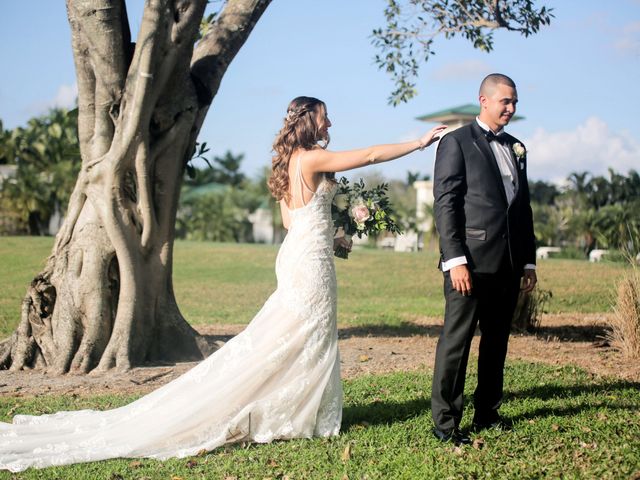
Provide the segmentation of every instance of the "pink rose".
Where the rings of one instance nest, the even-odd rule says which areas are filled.
[[[362,224],[370,218],[369,210],[366,205],[361,204],[353,207],[352,208],[350,213],[357,224]]]

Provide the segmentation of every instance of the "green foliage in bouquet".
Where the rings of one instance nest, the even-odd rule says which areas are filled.
[[[346,178],[342,177],[339,181],[337,190],[332,203],[332,219],[337,232],[341,229],[348,240],[355,234],[360,238],[364,235],[375,235],[381,232],[386,231],[393,233],[401,233],[401,229],[396,222],[393,209],[387,193],[388,185],[383,183],[367,190],[362,179],[350,185]],[[341,247],[337,247],[335,255],[340,258],[348,259],[348,251]]]

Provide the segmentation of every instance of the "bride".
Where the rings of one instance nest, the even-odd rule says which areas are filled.
[[[353,151],[327,152],[329,120],[324,102],[310,97],[298,97],[290,103],[283,126],[274,143],[273,172],[268,184],[271,192],[280,203],[287,234],[276,259],[277,288],[245,330],[184,375],[126,406],[106,411],[79,410],[38,416],[16,415],[12,424],[0,422],[0,468],[13,471],[122,457],[148,457],[160,459],[189,456],[233,442],[244,441],[263,443],[278,439],[324,437],[339,434],[342,413],[342,399],[336,318],[336,280],[332,252],[337,243],[350,248],[343,238],[335,240],[331,217],[331,204],[336,188],[332,173],[392,160],[428,146],[446,126],[436,127],[416,141],[397,144],[379,145]]]

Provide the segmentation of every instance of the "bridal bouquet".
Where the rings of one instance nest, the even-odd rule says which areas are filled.
[[[349,241],[354,234],[360,238],[363,234],[370,235],[385,231],[396,233],[401,233],[401,229],[396,223],[393,216],[394,213],[387,195],[388,185],[384,183],[370,189],[366,189],[362,178],[351,186],[346,178],[342,177],[338,183],[338,188],[332,203],[332,219],[337,232],[341,228]],[[348,251],[342,247],[338,247],[335,252],[336,257],[348,259]]]

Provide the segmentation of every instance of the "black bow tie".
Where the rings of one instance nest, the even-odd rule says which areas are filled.
[[[502,145],[504,145],[508,143],[508,141],[505,134],[500,134],[496,135],[492,131],[488,131],[485,136],[488,142],[496,141]]]

